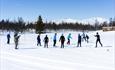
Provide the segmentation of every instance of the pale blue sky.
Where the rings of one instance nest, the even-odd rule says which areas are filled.
[[[0,18],[3,19],[17,19],[17,17],[22,17],[24,20],[29,21],[33,21],[37,19],[38,15],[41,15],[42,16],[44,20],[55,20],[68,18],[75,19],[84,19],[92,17],[99,17],[110,18],[115,16],[115,0],[0,0]]]

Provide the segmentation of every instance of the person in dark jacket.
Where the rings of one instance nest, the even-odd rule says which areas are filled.
[[[37,38],[37,46],[40,45],[41,47],[41,42],[40,35],[38,35]]]
[[[89,37],[86,33],[86,40],[88,44],[89,41]]]
[[[56,46],[57,34],[56,32],[53,39],[54,45],[53,43],[54,48]]]
[[[49,37],[48,39],[47,34],[44,39],[44,48],[48,48]]]
[[[18,46],[19,39],[20,37],[21,36],[17,34],[19,33],[15,33],[14,36],[15,48],[16,49],[18,49],[17,45]]]
[[[78,34],[78,43],[77,47],[81,47],[81,36],[82,35]]]
[[[97,31],[97,34],[94,36],[97,37],[96,44],[95,48],[96,47],[97,49],[97,43],[99,42],[102,48],[102,46],[103,46],[100,39],[100,36]]]
[[[7,34],[7,44],[10,44],[10,34]]]
[[[64,48],[65,37],[62,35],[64,34],[62,34],[59,41],[61,41],[61,48]]]

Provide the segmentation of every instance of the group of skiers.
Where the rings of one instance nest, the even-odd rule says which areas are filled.
[[[82,41],[86,41],[88,44],[89,40],[88,42],[89,38],[89,36],[83,32],[83,34],[82,35],[78,34],[78,40],[77,47],[81,47],[81,43]],[[60,40],[61,44],[61,48],[64,48],[65,38],[63,34],[60,36],[59,42]],[[48,36],[46,35],[44,39],[44,48],[48,48],[48,44],[49,40]],[[93,36],[97,37],[96,44],[97,45],[94,47],[98,47],[97,46],[98,41],[101,45],[102,46],[103,46],[100,40],[100,34],[99,36],[98,31],[96,35]],[[57,37],[57,33],[55,33],[53,39],[53,46],[56,47]],[[68,39],[67,44],[70,45],[70,39],[72,39],[71,34],[70,32],[68,36],[67,37],[67,41]],[[37,40],[37,45],[38,47],[38,43],[41,47],[41,42],[40,35],[38,35]]]
[[[82,37],[82,41],[86,41],[88,43],[89,36],[83,32]]]
[[[82,35],[78,34],[78,43],[77,47],[81,47],[81,41],[86,41],[88,44],[89,40],[88,42],[89,38],[89,36],[83,32],[83,34]]]
[[[81,47],[81,43],[82,41],[86,41],[88,43],[89,36],[83,32],[83,34],[82,35],[78,34],[78,36],[77,47]],[[15,33],[14,36],[15,49],[18,49],[17,45],[18,47],[18,40],[19,42],[20,35],[17,34],[19,33]],[[61,42],[61,48],[64,48],[65,38],[63,34],[62,34],[59,39],[59,42]],[[44,40],[44,48],[48,48],[48,45],[49,39],[47,35],[45,36],[43,42]],[[98,33],[97,31],[96,35],[93,36],[97,37],[96,44],[95,48],[96,46],[97,48],[97,43],[99,42],[101,46],[103,46],[100,39],[100,35]],[[53,46],[56,47],[57,37],[57,33],[55,33],[53,39]],[[40,33],[37,37],[37,47],[38,45],[41,46],[41,42]],[[70,45],[70,39],[72,39],[71,34],[70,32],[67,37],[67,41],[68,39],[67,44]],[[11,43],[10,42],[10,34],[7,34],[7,44]]]
[[[48,48],[48,45],[49,39],[47,35],[44,37],[44,48]],[[61,48],[65,48],[64,47],[65,38],[62,33],[62,36],[61,36],[59,41],[61,41]],[[53,44],[54,47],[56,47],[57,37],[57,33],[55,33],[53,40],[54,43]],[[37,38],[37,46],[40,45],[41,47],[41,42],[40,35],[38,35]]]

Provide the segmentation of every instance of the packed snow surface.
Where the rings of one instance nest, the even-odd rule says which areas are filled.
[[[57,40],[56,47],[53,47],[53,39],[54,33],[50,33],[42,34],[41,37],[42,46],[37,46],[37,34],[29,33],[20,34],[21,36],[19,40],[19,49],[15,50],[14,47],[14,40],[13,35],[14,35],[11,31],[11,41],[9,45],[5,42],[7,42],[7,32],[1,32],[0,35],[0,70],[115,70],[115,35],[115,31],[106,32],[100,31],[94,31],[84,32],[89,35],[89,43],[88,43],[84,41],[82,43],[82,47],[76,47],[77,45],[77,40],[79,32],[81,34],[83,33],[81,32],[69,31],[69,32],[65,31],[66,32],[57,32]],[[98,48],[95,48],[95,44],[96,38],[93,36],[97,33],[95,32],[99,32],[103,46],[102,48],[98,42]],[[60,37],[62,33],[63,33],[66,39],[65,46],[65,48],[60,48],[60,46],[59,37]],[[44,44],[43,40],[46,34],[48,35],[49,39],[49,48],[44,48]],[[70,33],[71,33],[72,37],[70,45],[67,45],[67,35]]]

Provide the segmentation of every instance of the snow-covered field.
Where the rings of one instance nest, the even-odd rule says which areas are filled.
[[[58,32],[57,34],[58,40],[56,45],[58,46],[55,48],[51,45],[53,45],[53,39],[54,33],[47,33],[50,42],[49,43],[49,48],[44,48],[43,45],[44,45],[43,40],[46,34],[42,34],[41,36],[42,42],[42,46],[37,46],[36,43],[37,45],[36,37],[37,39],[37,34],[25,33],[27,34],[19,34],[21,35],[19,43],[19,49],[17,50],[14,49],[14,44],[13,33],[11,33],[11,41],[10,45],[6,44],[7,40],[6,35],[8,34],[6,33],[0,33],[0,70],[115,70],[115,31],[105,32],[99,31],[100,37],[101,35],[101,39],[103,46],[104,47],[100,47],[100,44],[98,44],[98,48],[95,48],[95,42],[96,38],[93,36],[95,35],[97,31],[88,32],[87,34],[90,36],[89,43],[83,42],[82,43],[82,47],[78,48],[77,45],[77,34],[82,32],[75,32],[71,31],[71,32]],[[66,39],[65,46],[64,50],[60,48],[59,36],[63,33]],[[71,44],[69,45],[66,44],[67,40],[67,35],[70,33],[72,34]]]

